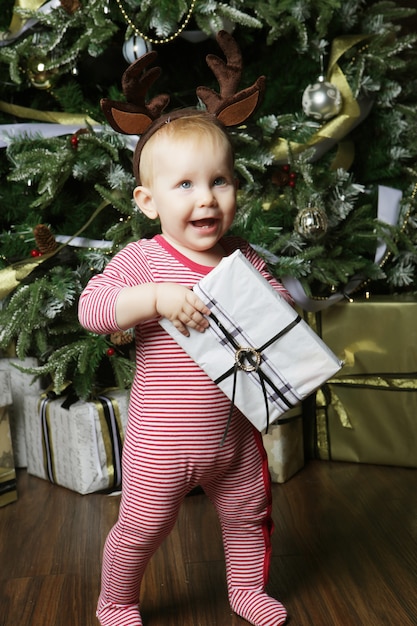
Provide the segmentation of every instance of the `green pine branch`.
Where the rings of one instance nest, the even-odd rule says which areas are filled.
[[[57,349],[52,353],[45,364],[35,367],[25,367],[16,365],[21,371],[33,375],[37,378],[49,375],[52,379],[54,391],[60,395],[67,387],[70,381],[77,396],[81,399],[89,399],[92,393],[99,388],[99,382],[96,375],[99,367],[103,360],[110,360],[115,377],[115,382],[119,388],[129,388],[132,382],[135,364],[124,356],[113,355],[106,358],[107,351],[111,345],[105,336],[88,333],[80,339]]]

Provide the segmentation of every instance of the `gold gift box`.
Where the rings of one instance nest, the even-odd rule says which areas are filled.
[[[16,479],[15,467],[9,417],[9,409],[12,403],[10,376],[9,372],[4,372],[0,371],[0,465],[0,506],[4,506],[17,500]]]
[[[24,398],[29,394],[40,393],[41,388],[39,379],[35,380],[31,374],[25,373],[14,367],[14,364],[23,367],[36,367],[38,363],[37,359],[29,357],[24,359],[12,358],[0,358],[0,371],[8,371],[10,374],[10,379],[12,399],[12,403],[10,407],[10,423],[15,465],[18,469],[27,467],[26,437],[25,433],[24,412]]]
[[[412,467],[417,467],[417,301],[413,295],[365,298],[337,304],[316,316],[317,329],[326,343],[345,364],[341,372],[320,389],[316,397],[316,448],[320,459]]]

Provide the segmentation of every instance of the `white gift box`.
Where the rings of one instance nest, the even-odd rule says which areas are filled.
[[[210,326],[203,334],[190,328],[190,337],[183,336],[165,317],[160,322],[163,327],[220,387],[249,420],[261,431],[309,395],[341,369],[342,363],[298,314],[294,309],[267,281],[238,250],[224,259],[192,289],[210,309],[212,314],[208,318]]]
[[[268,465],[272,482],[283,483],[287,481],[295,474],[304,467],[305,460],[304,453],[303,418],[301,405],[292,409],[279,419],[283,421],[278,424],[272,424],[268,430],[268,433],[263,433],[263,442],[268,458]]]
[[[4,372],[0,373],[0,407],[9,407],[12,403],[11,381],[10,374],[9,370]]]
[[[128,411],[128,391],[113,391],[90,402],[78,401],[65,408],[65,398],[51,399],[45,394],[34,396],[27,396],[25,400],[25,419],[28,465],[29,473],[82,494],[121,487],[121,454]]]
[[[41,391],[40,379],[34,380],[33,374],[24,373],[12,365],[14,363],[19,366],[27,368],[36,367],[38,363],[37,359],[29,357],[22,360],[17,358],[0,358],[0,371],[8,371],[10,374],[11,384],[12,402],[10,408],[10,423],[15,461],[16,467],[20,468],[27,467],[27,460],[25,430],[24,409],[24,398],[29,394],[34,394]]]

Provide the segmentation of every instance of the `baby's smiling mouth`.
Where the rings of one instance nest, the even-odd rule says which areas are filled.
[[[213,218],[203,218],[205,219],[195,220],[191,222],[193,226],[200,228],[208,228],[213,227],[216,223],[217,220]]]

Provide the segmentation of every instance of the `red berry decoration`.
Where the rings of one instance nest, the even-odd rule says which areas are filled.
[[[111,347],[109,347],[106,352],[107,356],[111,357],[114,356],[115,352],[115,349]]]
[[[271,177],[271,181],[275,186],[280,187],[291,186],[289,187],[294,188],[296,179],[297,176],[295,172],[290,172],[290,165],[286,164],[273,172]]]
[[[79,148],[78,147],[79,141],[78,136],[74,134],[71,138],[70,140],[71,146],[75,149]]]
[[[38,250],[36,249],[32,249],[30,253],[31,257],[35,258],[38,257],[42,256],[42,253]]]

